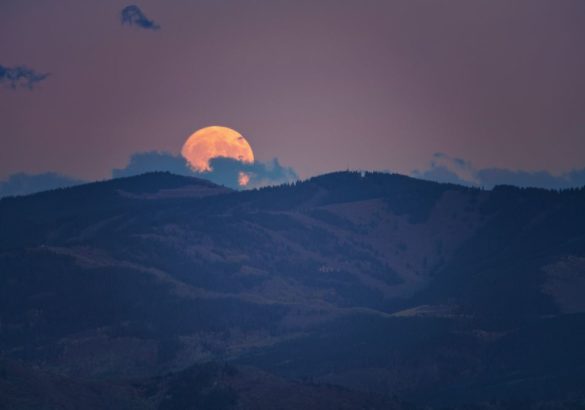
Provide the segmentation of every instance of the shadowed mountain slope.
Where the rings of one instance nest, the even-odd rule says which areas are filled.
[[[507,400],[563,400],[584,390],[585,360],[582,351],[585,305],[580,297],[585,289],[585,190],[552,191],[498,187],[492,191],[435,183],[393,174],[340,172],[289,185],[237,192],[197,179],[157,173],[91,184],[0,201],[0,351],[3,356],[66,377],[97,381],[146,379],[215,359],[264,370],[282,377],[307,380],[433,404]]]

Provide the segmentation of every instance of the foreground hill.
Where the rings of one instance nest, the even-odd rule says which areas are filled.
[[[285,186],[237,193],[198,179],[155,173],[15,198],[0,199],[0,352],[4,358],[63,378],[105,383],[149,379],[211,361],[220,361],[276,375],[272,377],[342,386],[358,397],[363,391],[433,405],[496,400],[560,401],[579,398],[585,387],[585,235],[585,190],[557,191],[501,187],[488,191],[423,181],[392,174],[340,172]]]
[[[14,362],[0,361],[0,409],[106,409],[110,410],[153,409],[169,410],[178,409],[250,410],[295,410],[300,408],[309,410],[332,409],[411,409],[413,407],[379,395],[353,391],[341,387],[286,380],[252,368],[238,368],[230,365],[208,362],[195,365],[178,372],[161,376],[128,381],[80,381],[52,374]]]

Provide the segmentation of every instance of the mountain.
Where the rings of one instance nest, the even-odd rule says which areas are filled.
[[[208,362],[197,364],[178,372],[154,377],[128,381],[102,381],[88,380],[80,381],[24,366],[19,362],[0,361],[0,409],[121,409],[153,409],[170,410],[174,409],[253,410],[270,410],[274,409],[293,410],[301,408],[311,410],[328,409],[353,409],[357,408],[374,409],[391,408],[399,410],[410,408],[405,404],[379,395],[353,391],[336,386],[286,380],[256,369],[235,367],[231,365]]]
[[[197,392],[187,406],[159,399],[183,394],[169,392],[171,380],[181,380],[204,366],[235,368],[237,383],[215,369],[222,405],[280,408],[309,407],[316,408],[389,408],[463,406],[467,403],[493,408],[573,408],[585,399],[585,242],[585,189],[552,191],[501,186],[489,191],[419,180],[396,174],[339,172],[288,185],[238,192],[195,178],[155,173],[0,200],[0,358],[45,384],[64,386],[58,395],[73,404],[78,396],[100,409],[96,391],[128,409],[129,401],[139,408],[217,408],[201,402]],[[14,399],[15,384],[0,384],[0,395]],[[278,407],[273,397],[285,397],[289,407]]]

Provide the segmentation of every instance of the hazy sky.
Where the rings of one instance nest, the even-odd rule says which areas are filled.
[[[0,68],[22,65],[50,75],[31,90],[0,85],[0,177],[19,171],[35,172],[54,171],[86,179],[108,177],[113,168],[123,167],[134,152],[160,150],[178,153],[184,140],[198,128],[216,124],[232,127],[247,137],[260,161],[278,157],[283,164],[294,167],[301,177],[346,168],[386,169],[407,173],[428,163],[436,151],[463,158],[477,166],[560,172],[585,166],[585,0],[401,0],[149,0],[132,2],[97,0],[1,0],[0,5]],[[162,28],[153,31],[121,24],[120,11],[129,4],[135,4]]]

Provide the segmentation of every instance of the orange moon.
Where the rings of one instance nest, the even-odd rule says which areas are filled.
[[[232,158],[245,163],[254,163],[254,155],[251,147],[247,140],[238,132],[230,128],[219,126],[210,126],[201,129],[192,134],[183,145],[181,152],[182,156],[188,161],[190,167],[197,172],[207,172],[212,170],[209,162],[211,158],[222,157]]]

